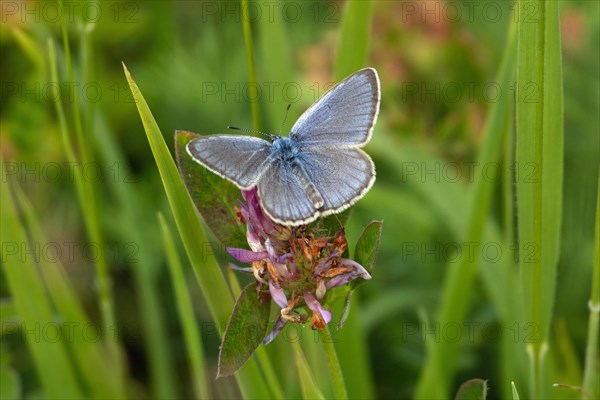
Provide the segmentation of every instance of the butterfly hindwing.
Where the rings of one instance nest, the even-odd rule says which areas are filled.
[[[260,179],[258,186],[258,193],[262,207],[271,219],[283,225],[300,225],[308,223],[317,218],[318,212],[313,200],[311,198],[306,186],[298,178],[292,164],[277,160],[269,166]]]
[[[337,148],[323,147],[312,147],[309,152],[303,152],[299,154],[301,164],[323,200],[323,205],[320,210],[320,215],[325,215],[340,211],[350,206],[366,194],[373,184],[375,179],[375,168],[372,160],[362,149],[354,147]]]

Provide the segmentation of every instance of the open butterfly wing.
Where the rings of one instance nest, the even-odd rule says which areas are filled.
[[[297,177],[292,165],[288,163],[275,160],[267,169],[261,178],[258,185],[258,193],[262,207],[269,217],[276,222],[284,225],[293,226],[303,225],[313,221],[317,218],[319,214],[314,204],[302,183]]]
[[[351,75],[330,90],[320,99],[304,112],[293,126],[290,135],[292,139],[303,146],[322,145],[351,146],[358,146],[366,144],[370,139],[373,127],[376,121],[380,102],[380,86],[377,72],[371,68],[365,68]]]
[[[354,147],[336,148],[323,146],[318,148],[313,146],[310,152],[304,152],[299,155],[303,168],[323,200],[323,205],[319,210],[319,215],[327,215],[339,212],[349,207],[365,195],[372,186],[375,180],[375,167],[373,162],[370,158],[362,149]]]
[[[187,150],[190,156],[197,162],[218,175],[229,180],[241,189],[246,190],[256,185],[261,176],[272,162],[269,153],[270,143],[262,139],[253,137],[234,135],[211,135],[197,138],[188,143]]]

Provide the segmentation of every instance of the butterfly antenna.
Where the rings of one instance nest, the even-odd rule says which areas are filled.
[[[286,111],[282,125],[280,129],[279,134],[281,136],[282,131],[284,127],[285,123],[287,119],[288,113],[291,107],[291,103],[289,103],[286,109]]]
[[[244,132],[262,135],[267,136],[272,142],[276,137],[276,136],[269,133],[266,133],[261,131],[250,129],[246,129],[233,126],[228,126],[228,129],[236,130]]]

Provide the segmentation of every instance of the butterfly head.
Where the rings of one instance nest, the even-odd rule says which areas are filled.
[[[284,161],[289,162],[293,161],[298,153],[298,146],[294,143],[290,137],[286,137],[276,136],[276,138],[272,143],[272,154],[278,159]]]

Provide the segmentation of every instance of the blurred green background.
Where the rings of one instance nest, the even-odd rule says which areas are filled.
[[[227,124],[251,128],[250,99],[240,3],[207,1],[73,2],[67,20],[75,73],[73,85],[68,80],[57,3],[3,1],[0,68],[2,87],[0,124],[3,182],[20,185],[36,211],[47,240],[36,250],[52,262],[55,250],[92,322],[100,323],[93,240],[88,235],[60,131],[55,106],[57,97],[64,104],[69,121],[73,117],[71,91],[78,96],[91,158],[84,172],[93,184],[105,258],[111,275],[117,326],[126,361],[128,393],[142,397],[191,397],[193,392],[185,346],[156,213],[160,210],[173,225],[164,191],[120,63],[124,62],[135,78],[171,150],[174,130],[181,129],[203,134],[227,132]],[[373,1],[367,65],[378,69],[382,90],[381,112],[372,141],[366,148],[377,164],[376,186],[354,208],[347,230],[350,244],[355,242],[363,226],[374,219],[385,221],[381,248],[373,279],[358,291],[351,324],[361,339],[360,344],[337,343],[350,397],[406,398],[412,395],[426,359],[425,339],[444,340],[451,334],[442,327],[425,329],[423,323],[435,313],[446,271],[467,255],[461,235],[467,209],[466,194],[474,179],[469,173],[481,147],[483,126],[492,104],[514,91],[497,92],[496,79],[511,19],[515,18],[512,2]],[[560,252],[547,381],[580,386],[586,345],[600,146],[599,123],[599,1],[560,1],[560,25],[564,79],[564,198]],[[293,121],[333,83],[345,2],[251,2],[250,12],[262,129],[278,133],[288,103],[293,104],[284,131],[289,130]],[[450,386],[453,393],[468,378],[489,379],[491,399],[507,396],[506,383],[500,360],[505,350],[499,337],[511,337],[519,344],[530,331],[522,324],[503,326],[491,299],[494,282],[479,280],[473,291],[465,324],[460,323],[460,352]],[[5,274],[6,260],[3,256],[0,277],[3,386],[16,382],[18,397],[37,397],[43,391],[24,338]],[[219,340],[178,237],[177,242],[202,338],[212,397],[239,397],[233,378],[214,380]],[[298,396],[296,379],[286,366],[286,353],[293,360],[293,348],[281,339],[267,348],[286,396]],[[505,182],[499,176],[495,181],[486,228],[505,231]],[[475,247],[490,268],[515,263],[508,254],[492,254],[498,247],[493,239]],[[53,90],[47,40],[55,42],[61,83],[58,95]],[[547,396],[571,398],[579,394],[568,389],[548,389]],[[220,245],[204,249],[226,263]],[[3,237],[3,255],[7,255],[14,238]],[[526,381],[525,372],[517,369],[511,380]],[[354,362],[360,362],[360,377],[353,378]],[[315,376],[327,369],[312,365]],[[355,379],[362,389],[351,389]],[[506,160],[507,146],[498,165]],[[30,257],[19,247],[20,257]],[[309,327],[302,334],[313,337]]]

